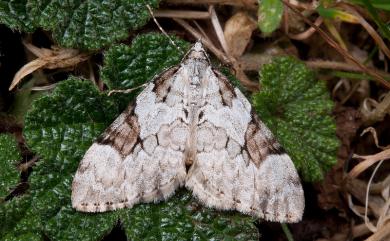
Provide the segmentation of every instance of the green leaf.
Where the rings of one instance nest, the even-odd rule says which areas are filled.
[[[153,79],[154,76],[160,73],[165,69],[171,66],[178,64],[186,51],[189,47],[188,43],[173,36],[171,36],[175,43],[183,52],[179,52],[177,48],[171,44],[170,40],[164,35],[153,33],[148,33],[150,34],[140,35],[134,39],[131,46],[129,46],[122,44],[113,46],[105,53],[104,66],[102,69],[101,74],[103,82],[112,90],[119,89],[128,89],[141,86],[143,84]],[[128,105],[129,101],[135,97],[141,88],[133,91],[129,94],[125,95],[122,94],[118,95],[118,102],[122,109]]]
[[[159,237],[178,237],[183,240],[258,240],[258,232],[253,223],[254,219],[235,212],[220,212],[206,208],[197,204],[186,191],[181,191],[175,196],[164,202],[157,204],[141,204],[129,209],[124,209],[113,212],[90,214],[78,212],[70,207],[71,183],[79,162],[85,152],[92,142],[113,120],[120,113],[119,108],[115,103],[115,98],[102,94],[89,82],[73,78],[60,83],[52,94],[41,98],[35,101],[31,110],[27,115],[25,121],[25,136],[29,147],[42,157],[31,174],[30,181],[31,205],[27,210],[23,218],[17,222],[9,233],[42,233],[52,240],[99,240],[112,230],[115,224],[120,220],[129,238],[136,240],[147,239],[159,240]],[[148,59],[144,63],[157,68],[166,68],[160,62],[164,59],[169,58],[170,51],[161,49],[155,55],[138,52],[139,55],[148,56],[139,60]],[[155,47],[160,44],[167,43],[161,36],[149,35],[139,37],[135,42],[139,41],[145,46]],[[105,67],[106,78],[117,76],[113,70]],[[136,63],[127,71],[137,71],[137,68],[145,69],[144,65]],[[127,87],[146,81],[147,75],[142,79],[129,83]],[[109,79],[115,85],[126,73],[117,78]],[[143,49],[135,48],[141,51],[153,51],[148,48]],[[151,70],[147,70],[151,77],[155,74]],[[126,52],[122,55],[117,50],[118,56],[126,56]],[[179,57],[174,57],[171,61],[178,61]],[[167,59],[164,65],[171,64]],[[161,56],[156,60],[154,56]]]
[[[72,170],[78,166],[74,161],[79,161],[87,147],[91,144],[93,139],[105,129],[113,120],[118,115],[119,110],[114,101],[103,94],[99,93],[98,89],[93,86],[87,81],[82,81],[73,77],[68,80],[59,84],[52,95],[43,97],[34,102],[32,108],[26,116],[24,133],[27,143],[31,149],[47,161],[38,163],[38,166],[45,164],[48,169],[47,171],[43,170],[40,174],[45,175],[52,172],[51,168],[59,173],[72,173]],[[35,173],[34,178],[38,175],[36,170]]]
[[[4,237],[4,241],[42,241],[44,240],[42,236],[43,235],[41,235],[34,233],[25,233],[21,234],[10,234]]]
[[[0,134],[0,193],[0,202],[9,194],[11,189],[15,187],[18,183],[20,178],[20,174],[16,167],[17,161],[21,159],[20,153],[15,139],[11,136],[6,134]]]
[[[387,0],[370,0],[370,4],[376,8],[385,10],[390,11],[390,2]],[[365,0],[349,0],[349,2],[358,4],[363,5],[364,5]]]
[[[168,67],[178,64],[181,60],[189,45],[188,43],[173,36],[170,37],[182,51],[182,53],[178,51],[177,47],[172,45],[169,39],[162,34],[150,33],[138,36],[134,39],[131,46],[129,46],[122,44],[113,46],[105,53],[104,64],[102,71],[102,78],[109,88],[110,89],[126,89],[138,86],[148,81]]]
[[[70,203],[67,204],[67,205],[61,208],[57,214],[49,219],[45,226],[45,231],[49,237],[53,240],[78,240],[89,241],[100,240],[109,233],[116,224],[118,219],[118,215],[114,212],[110,212],[98,214],[94,214],[84,213],[78,212],[71,208]],[[68,185],[68,190],[70,187]]]
[[[382,35],[389,40],[390,40],[390,30],[388,25],[382,21],[378,13],[377,8],[376,10],[371,2],[371,1],[366,0],[362,0],[362,2],[372,18],[378,26]],[[388,1],[387,6],[390,7],[390,2],[389,3]]]
[[[260,72],[260,77],[261,91],[253,96],[253,103],[260,117],[272,131],[291,157],[297,169],[302,173],[304,180],[309,181],[317,181],[322,179],[325,172],[336,163],[336,153],[339,143],[335,133],[336,126],[331,114],[333,103],[330,98],[324,82],[316,80],[314,74],[302,63],[291,57],[281,57],[276,59],[270,64],[264,65]]]
[[[254,218],[244,216],[233,212],[219,212],[211,209],[205,208],[198,204],[188,191],[180,190],[174,197],[165,202],[157,204],[146,204],[138,205],[137,208],[122,211],[121,219],[124,224],[127,237],[132,240],[259,240],[258,233],[253,224]]]
[[[24,133],[28,146],[42,158],[37,164],[30,177],[31,192],[33,204],[28,210],[24,218],[16,225],[15,229],[26,232],[25,227],[55,236],[52,240],[69,240],[76,235],[83,237],[75,240],[85,240],[83,234],[87,233],[89,240],[97,240],[112,229],[112,223],[109,219],[109,215],[101,215],[107,223],[101,222],[100,218],[93,218],[88,227],[83,215],[80,219],[85,225],[81,225],[68,221],[67,226],[53,232],[47,224],[50,220],[55,219],[63,207],[70,204],[70,193],[72,176],[77,169],[78,163],[95,138],[108,126],[120,112],[114,101],[105,94],[101,94],[90,82],[80,80],[75,77],[60,83],[52,95],[42,97],[34,102],[32,108],[26,117]],[[68,231],[73,228],[73,232]]]
[[[346,11],[335,8],[324,7],[324,5],[320,4],[316,9],[319,14],[323,17],[327,19],[336,19],[351,23],[355,24],[359,23],[359,22],[358,18],[354,15],[347,12]]]
[[[155,9],[158,5],[158,0],[120,0],[116,1],[112,0],[105,1],[91,0],[77,0],[73,1],[51,0],[12,1],[6,0],[0,0],[0,23],[6,24],[11,28],[26,31],[32,31],[37,28],[41,28],[52,31],[54,39],[63,47],[68,47],[86,49],[98,49],[113,42],[127,38],[129,30],[136,30],[146,24],[150,16],[145,4],[148,4]]]
[[[24,216],[27,210],[31,203],[31,199],[27,196],[20,196],[22,197],[17,196],[1,204],[0,205],[0,220],[2,221],[0,227],[0,240],[12,240],[12,238],[22,234],[13,233],[13,229]]]
[[[35,30],[35,25],[34,27],[31,20],[30,20],[27,8],[27,0],[0,0],[0,22],[8,26],[9,28],[21,31],[32,32]]]
[[[261,31],[266,34],[270,34],[271,33],[278,28],[282,17],[283,11],[283,4],[281,0],[260,0],[259,4],[258,15],[258,25]]]

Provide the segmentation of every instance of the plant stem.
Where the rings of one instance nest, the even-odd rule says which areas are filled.
[[[286,223],[281,223],[281,226],[286,237],[288,241],[294,241],[292,234],[289,229]]]

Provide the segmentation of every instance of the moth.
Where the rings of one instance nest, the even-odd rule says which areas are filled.
[[[190,50],[179,65],[169,68],[153,79],[137,97],[135,101],[111,124],[86,152],[73,179],[71,200],[74,209],[84,212],[102,212],[124,208],[130,208],[139,203],[155,202],[168,199],[179,187],[184,186],[205,206],[223,210],[234,210],[271,221],[284,222],[297,222],[301,220],[304,208],[304,196],[299,177],[292,161],[270,131],[259,118],[246,98],[239,89],[232,86],[226,76],[211,66],[208,56],[201,43],[197,42]]]

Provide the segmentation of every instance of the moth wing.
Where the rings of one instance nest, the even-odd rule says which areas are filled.
[[[219,97],[208,101],[209,104],[202,109],[202,117],[199,121],[196,137],[197,141],[197,154],[196,159],[189,171],[186,182],[186,187],[193,191],[194,195],[207,206],[225,210],[235,210],[271,221],[284,222],[296,222],[301,220],[304,208],[304,198],[303,191],[298,174],[290,158],[275,139],[269,129],[264,125],[253,111],[249,102],[238,89],[234,89],[223,75],[215,71],[216,77],[211,76],[217,83],[219,89],[214,94],[220,93]]]
[[[92,212],[101,212],[126,207],[131,207],[135,204],[142,202],[151,202],[165,199],[172,195],[176,188],[184,184],[186,173],[182,143],[172,141],[174,133],[180,132],[184,137],[188,131],[187,126],[180,121],[180,106],[171,101],[172,106],[165,105],[163,99],[179,99],[168,91],[173,83],[173,76],[177,70],[177,66],[164,72],[146,87],[137,98],[135,103],[120,115],[90,147],[81,161],[72,183],[72,205],[77,211]]]

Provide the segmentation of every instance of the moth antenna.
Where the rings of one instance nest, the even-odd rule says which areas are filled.
[[[198,41],[202,41],[203,39],[203,38],[207,41],[211,42],[211,41],[207,36],[207,35],[199,24],[194,20],[191,22],[196,26],[200,33],[200,38],[199,36]]]
[[[177,45],[176,44],[163,28],[161,26],[155,17],[153,13],[153,11],[149,4],[146,4],[146,8],[147,7],[150,14],[155,23],[161,32],[168,38],[172,45],[176,47],[180,53],[184,54],[183,50]]]

